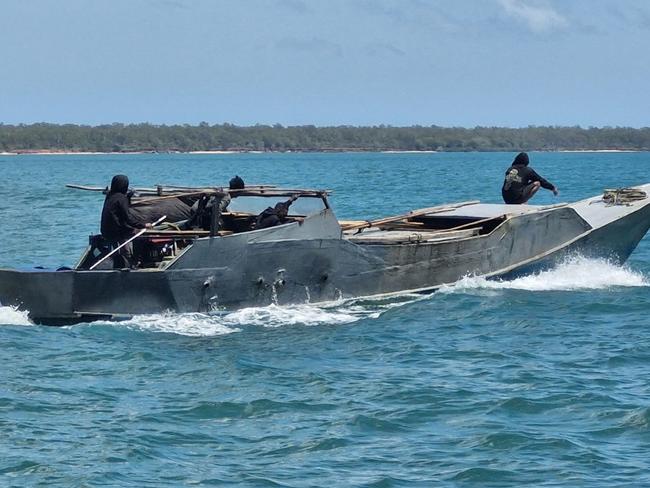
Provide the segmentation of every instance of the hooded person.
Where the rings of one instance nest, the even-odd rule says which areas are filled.
[[[289,206],[296,200],[297,196],[293,196],[287,201],[278,203],[273,207],[269,207],[257,216],[255,229],[262,229],[280,225],[286,223]]]
[[[115,248],[134,235],[137,229],[144,228],[145,226],[137,222],[132,216],[129,211],[129,201],[127,195],[129,183],[128,177],[124,175],[116,175],[112,178],[110,190],[106,197],[102,211],[101,220],[101,235]],[[133,248],[131,243],[121,248],[113,261],[114,268],[131,267],[133,264]]]
[[[506,204],[521,204],[525,203],[542,187],[551,191],[557,196],[559,193],[557,187],[536,173],[533,169],[529,167],[529,158],[527,153],[521,152],[515,158],[512,164],[506,172],[504,182],[502,188],[502,196]]]
[[[224,194],[203,195],[191,206],[191,214],[187,221],[181,228],[188,229],[200,228],[206,230],[217,230],[223,227],[224,223],[220,215],[226,210],[231,201],[231,195],[227,192]],[[242,178],[237,175],[229,180],[229,190],[240,190],[246,188]],[[213,229],[213,217],[215,220],[217,229]],[[216,215],[212,214],[216,211]]]
[[[245,188],[245,184],[242,178],[237,175],[234,176],[229,182],[229,189],[234,190],[244,189]]]

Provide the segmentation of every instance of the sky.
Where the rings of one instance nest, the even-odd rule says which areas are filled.
[[[524,127],[532,125],[649,127],[650,122],[650,0],[0,0],[0,124],[44,122],[86,124],[124,123],[187,124],[207,123],[312,125],[411,125]]]

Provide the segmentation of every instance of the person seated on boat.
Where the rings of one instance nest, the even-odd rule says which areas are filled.
[[[272,227],[286,223],[287,221],[288,210],[290,206],[297,198],[297,196],[293,196],[285,202],[279,202],[273,207],[268,207],[261,213],[257,216],[255,229],[262,229]]]
[[[107,195],[103,207],[101,217],[101,235],[109,242],[112,247],[117,247],[132,237],[136,230],[146,227],[136,221],[130,213],[129,209],[130,205],[127,195],[129,183],[128,177],[124,175],[116,175],[112,178],[110,190]],[[124,246],[114,255],[113,262],[113,268],[125,268],[134,266],[132,242]]]
[[[211,196],[205,205],[203,215],[203,228],[206,230],[210,230],[212,210],[215,207],[218,214],[218,228],[223,228],[224,223],[220,215],[227,210],[227,208],[231,201],[232,200],[228,192],[224,195],[215,195]],[[229,190],[240,190],[245,188],[245,184],[243,179],[236,174],[229,182]]]
[[[556,197],[559,193],[557,187],[536,173],[533,169],[528,166],[529,160],[527,153],[521,152],[515,158],[512,165],[507,169],[502,189],[502,195],[506,204],[523,204],[528,202],[532,197],[541,187],[552,191]]]
[[[223,228],[223,221],[220,216],[227,208],[231,201],[230,195],[226,193],[224,194],[214,194],[210,195],[206,194],[201,195],[191,207],[191,215],[181,227],[183,230],[194,229],[210,230],[212,215],[212,209],[215,208],[218,213],[217,220],[217,228]],[[242,178],[237,175],[229,181],[229,190],[235,190],[244,189],[245,185]]]
[[[210,230],[212,217],[213,208],[217,213],[217,228],[223,227],[223,222],[220,216],[231,202],[231,198],[228,193],[222,194],[202,194],[191,208],[191,216],[180,228],[184,230],[197,229],[206,230]]]

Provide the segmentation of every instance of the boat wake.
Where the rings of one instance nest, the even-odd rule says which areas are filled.
[[[454,284],[442,287],[439,292],[446,293],[454,293],[475,290],[514,290],[537,291],[563,291],[604,290],[619,287],[645,287],[650,286],[650,281],[642,274],[632,270],[627,267],[614,264],[606,260],[598,259],[590,259],[580,256],[573,256],[552,269],[510,280],[488,279],[481,277],[466,277]]]
[[[347,300],[318,304],[303,304],[280,306],[276,305],[246,308],[234,311],[220,311],[209,313],[171,313],[135,316],[130,320],[119,322],[102,322],[103,326],[109,324],[119,327],[127,327],[138,330],[171,333],[188,336],[212,336],[223,335],[241,331],[242,327],[253,326],[271,328],[287,326],[319,326],[351,324],[360,320],[377,318],[390,309],[424,299],[419,295],[407,295],[389,300]]]
[[[28,312],[24,311],[21,311],[14,307],[6,306],[0,306],[0,324],[5,325],[32,325],[32,323],[28,317]]]
[[[181,335],[199,337],[224,335],[240,331],[235,327],[230,327],[217,318],[209,314],[197,313],[177,313],[170,312],[161,314],[138,315],[128,320],[117,322],[97,322],[92,324],[98,324],[129,328],[135,330],[169,333]]]
[[[421,295],[404,294],[381,299],[351,299],[319,304],[277,305],[247,308],[234,311],[218,311],[210,313],[168,313],[136,316],[128,320],[119,322],[99,322],[93,323],[118,327],[126,327],[136,330],[167,333],[198,337],[223,335],[241,331],[243,327],[252,326],[271,328],[287,326],[319,326],[351,324],[366,319],[376,319],[389,310],[416,302],[429,299],[432,295]],[[597,260],[580,257],[572,257],[553,269],[510,280],[489,280],[482,277],[466,277],[453,285],[443,286],[436,295],[443,294],[506,290],[543,291],[563,291],[604,290],[619,287],[650,287],[650,281],[646,276],[627,267],[613,264],[605,260]],[[27,313],[11,307],[0,307],[0,325],[31,325]]]
[[[223,335],[241,331],[241,327],[252,326],[274,328],[286,326],[320,326],[349,324],[365,319],[376,319],[388,310],[425,299],[422,295],[409,295],[378,299],[354,299],[315,304],[279,305],[246,308],[234,311],[217,311],[209,313],[166,313],[134,316],[130,319],[116,322],[108,321],[97,321],[90,324],[117,327],[124,327],[136,330],[167,333],[198,337]],[[28,312],[19,311],[11,307],[0,307],[0,325],[32,325],[28,318]]]

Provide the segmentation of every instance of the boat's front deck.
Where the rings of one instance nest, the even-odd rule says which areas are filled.
[[[409,230],[397,230],[369,229],[359,233],[345,233],[344,237],[353,242],[359,244],[400,244],[432,242],[440,242],[450,240],[462,239],[479,235],[480,229],[476,228],[471,229],[455,230],[444,230],[426,229],[407,231]]]

